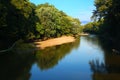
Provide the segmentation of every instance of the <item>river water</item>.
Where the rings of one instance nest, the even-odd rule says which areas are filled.
[[[106,46],[104,41],[98,40],[100,39],[96,36],[94,35],[90,35],[88,36],[81,36],[80,38],[76,39],[76,42],[72,43],[65,44],[63,45],[46,48],[43,50],[38,50],[16,51],[7,52],[6,54],[2,55],[0,55],[0,80],[120,80],[120,56],[112,52],[110,48],[109,50],[109,46]]]

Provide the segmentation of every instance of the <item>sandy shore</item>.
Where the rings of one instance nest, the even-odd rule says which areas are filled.
[[[86,33],[81,33],[80,36],[88,36],[90,34]]]
[[[51,39],[44,41],[39,41],[41,42],[38,41],[34,42],[35,46],[36,47],[41,49],[45,49],[43,48],[54,46],[63,44],[73,42],[75,41],[75,38],[71,36],[62,36],[62,37]]]

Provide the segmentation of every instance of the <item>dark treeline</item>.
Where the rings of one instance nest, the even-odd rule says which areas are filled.
[[[94,21],[85,25],[85,27],[83,31],[85,32],[94,33],[101,34],[99,35],[103,36],[108,39],[114,43],[118,45],[120,45],[119,41],[120,37],[120,30],[119,32],[120,28],[120,21],[119,23],[120,17],[120,8],[119,10],[120,6],[120,0],[95,0],[94,3],[94,4],[96,8],[93,12],[93,16],[91,17]]]
[[[120,34],[119,36],[120,32],[120,26],[119,28],[120,24],[119,20],[120,18],[120,8],[119,10],[120,4],[120,0],[95,0],[94,3],[94,4],[96,8],[93,12],[93,16],[91,18],[95,21],[90,23],[89,23],[84,26],[88,27],[88,25],[90,29],[94,31],[95,28],[100,29],[96,32],[99,32],[101,34],[112,37],[120,39]]]
[[[35,28],[35,21],[38,20],[34,18],[36,18],[35,15],[35,8],[34,4],[33,4],[29,2],[27,1],[29,0],[18,0],[20,1],[14,0],[0,0],[0,37],[3,39],[11,39],[13,40],[22,38],[26,38],[27,36],[31,36],[32,33],[33,35]]]
[[[120,32],[120,26],[119,28],[120,24],[119,20],[120,18],[120,11],[119,6],[120,8],[120,0],[95,0],[96,11],[95,9],[93,16],[99,20],[99,21],[103,19],[103,21],[104,19],[103,24],[99,25],[102,26],[100,28],[100,32],[103,34],[116,38],[120,39],[120,34],[119,36]]]
[[[62,11],[60,11],[54,7],[54,6],[47,3],[39,5],[36,6],[36,5],[32,3],[28,0],[0,0],[0,38],[3,39],[15,41],[19,39],[27,40],[34,39],[47,39],[53,37],[58,37],[64,35],[78,35],[76,34],[80,33],[80,21],[78,19],[74,18],[71,17],[66,14]]]

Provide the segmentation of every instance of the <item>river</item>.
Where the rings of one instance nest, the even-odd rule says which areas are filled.
[[[97,36],[93,35],[88,35],[90,36],[82,36],[75,41],[74,43],[70,43],[62,45],[61,45],[43,49],[45,50],[41,50],[19,51],[10,51],[3,55],[0,55],[0,80],[120,80],[120,56],[112,52],[113,51],[109,48],[110,47],[105,45],[105,42],[102,42]]]

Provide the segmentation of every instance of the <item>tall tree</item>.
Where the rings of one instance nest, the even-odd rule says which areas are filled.
[[[12,39],[16,39],[25,38],[29,36],[29,38],[32,34],[35,27],[35,14],[34,9],[35,11],[35,6],[27,0],[18,0],[20,1],[14,0],[0,0],[0,22],[1,20],[0,25],[0,37],[5,38]]]
[[[103,25],[102,25],[101,29],[102,33],[112,37],[120,39],[120,30],[119,32],[120,28],[119,25],[120,27],[120,21],[119,23],[120,17],[120,8],[119,10],[120,4],[120,0],[95,0],[95,4],[96,10],[94,10],[93,15],[97,20],[104,19]]]
[[[38,32],[37,37],[39,38],[48,37],[46,38],[54,37],[58,37],[62,35],[67,35],[71,34],[75,35],[79,33],[80,31],[80,21],[77,19],[75,19],[67,15],[62,11],[60,11],[54,7],[54,6],[47,3],[43,4],[41,4],[37,6],[36,11],[36,15],[37,15],[39,19],[39,23],[38,21],[37,24],[36,28]]]
[[[120,28],[120,21],[119,23],[120,17],[120,8],[119,10],[120,6],[120,0],[95,0],[95,3],[96,9],[93,13],[95,19],[96,18],[98,21],[102,19],[105,20],[102,22],[104,23],[100,25],[100,29],[99,30],[101,35],[105,36],[107,40],[108,39],[109,40],[111,44],[109,45],[113,45],[113,48],[119,50],[120,50],[120,41],[119,43],[120,37],[120,30],[119,32]]]

